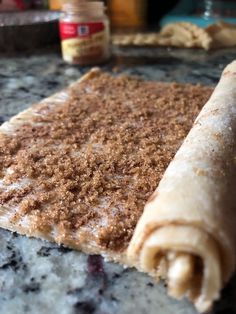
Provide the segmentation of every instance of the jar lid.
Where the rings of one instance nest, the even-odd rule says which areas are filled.
[[[76,0],[64,0],[62,3],[62,10],[65,11],[71,11],[76,13],[88,11],[89,12],[96,12],[98,13],[104,10],[104,3],[100,1],[94,1]]]

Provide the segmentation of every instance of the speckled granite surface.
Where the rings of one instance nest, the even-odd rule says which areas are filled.
[[[21,236],[0,229],[0,313],[7,314],[36,313],[45,314],[49,313],[78,314],[92,313],[99,314],[147,314],[168,314],[173,313],[192,314],[197,313],[187,301],[177,302],[166,296],[163,284],[156,284],[151,278],[134,270],[125,269],[121,266],[104,262],[99,256],[90,256],[46,242]],[[59,90],[80,77],[89,68],[72,67],[63,63],[57,50],[55,48],[32,55],[17,55],[7,56],[0,53],[0,123],[32,104]],[[208,84],[215,85],[224,66],[236,57],[236,50],[224,50],[208,53],[204,51],[196,50],[139,49],[123,49],[114,50],[114,56],[110,62],[102,67],[107,70],[119,71],[137,75],[149,79]],[[222,299],[214,307],[211,314],[229,314],[236,313],[236,279],[232,279],[224,291]]]

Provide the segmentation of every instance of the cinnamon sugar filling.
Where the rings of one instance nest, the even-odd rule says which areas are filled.
[[[146,202],[157,186],[166,168],[189,131],[195,118],[212,92],[212,88],[182,84],[145,81],[123,75],[116,77],[103,73],[97,75],[69,89],[69,98],[61,105],[51,107],[46,103],[35,107],[36,115],[19,127],[13,135],[0,134],[0,173],[4,175],[0,189],[0,204],[17,210],[11,221],[18,222],[26,215],[35,222],[32,227],[46,233],[55,226],[65,234],[85,229],[90,239],[100,247],[118,251],[126,248]]]

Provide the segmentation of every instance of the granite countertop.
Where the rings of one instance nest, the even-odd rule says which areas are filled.
[[[173,313],[192,314],[197,313],[186,299],[179,302],[167,297],[163,283],[157,284],[149,277],[132,269],[126,269],[119,265],[105,262],[100,256],[88,256],[82,253],[50,243],[35,239],[31,239],[0,229],[0,313],[9,314],[34,313],[83,314],[87,313],[104,314],[147,314],[168,314]],[[32,54],[18,55],[0,55],[0,123],[32,104],[59,90],[80,77],[89,67],[68,66],[63,62],[57,49],[52,48]],[[215,85],[224,66],[236,57],[236,50],[232,49],[209,52],[199,50],[165,49],[156,48],[150,49],[141,48],[137,49],[116,48],[110,62],[102,66],[104,70],[133,74],[148,79],[196,83]],[[218,314],[229,314],[236,313],[236,308],[233,304],[236,296],[236,279],[232,279],[224,291],[222,299],[215,306],[211,313]]]

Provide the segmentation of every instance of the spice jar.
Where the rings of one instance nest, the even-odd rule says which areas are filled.
[[[98,64],[103,62],[108,59],[110,55],[109,34],[109,20],[105,13],[105,8],[103,2],[95,1],[91,1],[87,2],[83,0],[67,0],[63,3],[61,16],[59,21],[61,41],[62,53],[63,59],[67,62],[73,64],[87,65],[88,64]]]

